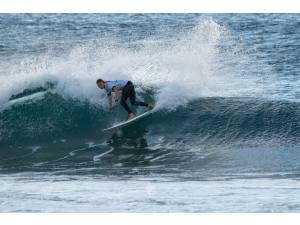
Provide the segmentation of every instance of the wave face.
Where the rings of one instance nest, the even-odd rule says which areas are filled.
[[[156,129],[165,131],[167,134],[171,126],[176,136],[186,132],[191,136],[195,135],[207,139],[218,139],[222,142],[228,142],[253,138],[285,140],[295,142],[299,137],[300,127],[300,104],[286,101],[270,101],[248,98],[235,98],[207,97],[192,101],[184,106],[180,106],[171,111],[167,110],[159,110],[154,112],[146,123],[146,127],[150,127],[155,132]],[[82,102],[70,99],[65,99],[57,94],[45,91],[32,94],[34,98],[25,99],[24,101],[16,102],[0,113],[0,120],[2,121],[1,142],[11,142],[11,143],[29,140],[33,141],[43,139],[47,140],[54,138],[69,137],[74,134],[84,136],[88,133],[102,134],[101,130],[112,125],[117,119],[121,120],[127,118],[121,106],[113,113],[104,110],[86,102]]]
[[[296,47],[298,39],[293,27],[285,25],[297,22],[298,15],[214,15],[197,15],[187,14],[177,15],[161,14],[138,15],[134,14],[106,15],[58,15],[21,14],[17,15],[2,15],[1,26],[5,29],[13,24],[23,32],[27,39],[22,39],[12,32],[10,39],[1,34],[5,44],[0,46],[0,150],[2,170],[41,170],[76,167],[81,168],[94,168],[109,171],[116,166],[121,166],[120,173],[128,168],[138,167],[152,172],[158,169],[167,173],[166,168],[176,171],[202,170],[212,164],[214,168],[245,171],[259,171],[255,151],[272,149],[270,158],[277,159],[280,149],[299,149],[300,131],[299,68],[298,61],[300,48]],[[112,112],[107,110],[106,95],[96,87],[95,82],[99,77],[106,80],[129,79],[135,83],[138,98],[157,103],[154,113],[138,123],[113,134],[103,133],[102,129],[127,118],[121,106]],[[250,168],[242,166],[240,157],[253,157]],[[234,149],[238,149],[239,160],[233,157]],[[290,155],[298,159],[297,150]],[[270,161],[266,170],[273,171]],[[229,168],[229,159],[235,165]],[[284,42],[284,37],[288,37],[288,43]],[[292,165],[298,168],[297,162]],[[248,148],[253,150],[250,155]],[[261,35],[259,40],[256,35]]]
[[[26,103],[19,103],[2,112],[0,118],[5,127],[1,132],[1,163],[3,171],[25,171],[30,170],[45,171],[57,171],[74,174],[72,167],[76,166],[81,173],[102,173],[110,175],[122,175],[134,173],[133,168],[140,168],[139,174],[156,173],[184,174],[188,176],[206,177],[209,171],[216,175],[225,172],[226,176],[234,176],[237,170],[243,171],[245,165],[240,163],[251,157],[249,169],[254,173],[259,171],[262,165],[257,163],[261,154],[268,154],[264,151],[269,151],[270,162],[264,168],[265,172],[289,171],[292,162],[293,167],[299,167],[298,153],[300,130],[300,104],[284,101],[267,101],[250,98],[235,98],[213,97],[201,98],[190,102],[171,111],[167,110],[159,110],[137,123],[113,133],[107,133],[100,131],[125,117],[123,109],[119,109],[113,113],[104,110],[88,103],[71,100],[67,100],[56,94],[44,92],[43,97]],[[284,166],[280,163],[276,165],[271,163],[273,157],[277,158],[282,149],[290,149],[293,160]],[[203,175],[203,168],[209,169]]]

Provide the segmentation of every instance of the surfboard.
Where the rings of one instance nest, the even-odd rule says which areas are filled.
[[[103,129],[102,131],[109,131],[120,128],[124,127],[137,121],[146,116],[150,115],[153,111],[151,110],[147,111],[146,112],[141,114],[130,120],[129,120],[122,122],[116,124],[111,127]]]

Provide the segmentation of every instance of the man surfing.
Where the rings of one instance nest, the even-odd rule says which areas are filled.
[[[131,81],[127,80],[103,81],[105,80],[99,78],[96,82],[97,86],[101,89],[105,89],[107,93],[109,106],[111,110],[114,106],[113,105],[111,93],[114,92],[116,95],[118,100],[119,99],[121,94],[121,101],[120,103],[128,113],[128,120],[132,120],[135,116],[132,112],[128,105],[126,101],[128,97],[129,98],[132,105],[148,107],[148,109],[153,109],[154,107],[153,103],[148,103],[136,101],[135,87]]]

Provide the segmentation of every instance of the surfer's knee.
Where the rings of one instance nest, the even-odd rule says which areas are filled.
[[[120,103],[122,106],[126,105],[126,100],[122,98],[121,99]]]
[[[134,99],[130,99],[131,104],[133,105],[137,105],[137,103]]]

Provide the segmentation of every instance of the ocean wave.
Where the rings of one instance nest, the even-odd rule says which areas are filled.
[[[196,25],[188,30],[179,30],[177,34],[170,37],[151,37],[126,43],[121,42],[110,36],[100,36],[95,40],[83,42],[68,48],[57,50],[50,50],[44,53],[38,53],[22,57],[16,57],[7,62],[3,62],[2,70],[0,74],[0,105],[6,104],[12,96],[17,95],[25,90],[43,87],[50,83],[55,84],[55,91],[63,97],[81,101],[87,101],[95,105],[105,106],[105,94],[100,92],[94,83],[99,77],[106,80],[125,79],[133,81],[139,91],[156,90],[154,97],[157,107],[161,108],[174,109],[191,101],[203,97],[226,97],[261,96],[274,98],[274,82],[270,82],[270,69],[268,65],[263,65],[249,54],[250,50],[242,45],[238,39],[230,31],[227,27],[208,17],[200,20]],[[280,99],[284,98],[281,92]]]
[[[221,142],[225,142],[248,140],[257,138],[262,139],[271,139],[297,141],[300,135],[300,103],[284,101],[273,101],[261,99],[247,98],[231,98],[207,97],[198,99],[179,107],[175,110],[158,109],[143,123],[146,128],[163,135],[173,133],[176,137],[184,134],[192,136],[199,136],[199,140],[205,136],[205,140],[218,140]],[[39,140],[43,139],[47,140],[57,138],[71,137],[73,135],[80,135],[85,136],[91,133],[102,135],[102,129],[126,118],[126,114],[121,106],[112,112],[88,102],[65,98],[56,93],[49,91],[44,91],[31,94],[29,96],[11,100],[10,106],[0,112],[0,120],[1,142],[18,142],[22,140]],[[146,93],[140,93],[140,95],[146,95]]]
[[[97,88],[95,82],[98,77],[106,80],[123,79],[131,80],[135,85],[138,98],[156,103],[156,111],[148,119],[142,122],[142,126],[150,130],[152,134],[180,136],[185,134],[197,144],[197,140],[219,144],[234,142],[261,141],[298,143],[299,135],[299,101],[294,97],[298,94],[295,87],[286,92],[281,91],[282,82],[271,76],[272,68],[258,59],[263,56],[259,51],[243,46],[237,37],[224,25],[211,18],[201,18],[196,25],[188,29],[178,30],[176,35],[160,37],[156,36],[125,42],[121,42],[110,36],[100,36],[95,39],[57,50],[29,55],[2,62],[0,78],[0,144],[6,148],[8,144],[25,142],[32,143],[59,139],[76,138],[83,141],[84,137],[105,135],[100,130],[126,118],[126,112],[120,107],[112,112],[107,111],[106,94]],[[291,81],[287,79],[286,84],[292,85]]]

